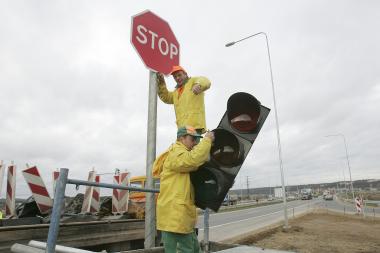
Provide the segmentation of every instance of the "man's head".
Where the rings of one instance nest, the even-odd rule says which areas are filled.
[[[181,142],[183,144],[190,150],[198,143],[200,138],[202,138],[202,136],[196,132],[196,131],[193,127],[189,126],[186,126],[178,128],[177,135],[177,140]]]
[[[181,86],[181,85],[185,84],[188,78],[188,76],[185,70],[180,66],[173,66],[173,68],[171,72],[171,76],[172,75],[174,79],[177,84],[177,86]]]

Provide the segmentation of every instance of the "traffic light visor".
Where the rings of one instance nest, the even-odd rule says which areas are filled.
[[[243,145],[241,145],[239,141],[235,135],[228,131],[223,129],[215,129],[213,131],[215,135],[215,141],[212,147],[210,152],[212,160],[222,167],[233,167],[241,164],[243,159],[244,151]]]
[[[247,93],[243,92],[239,92],[234,94],[228,99],[227,106],[227,113],[228,119],[233,129],[240,132],[244,133],[248,133],[254,131],[259,121],[260,111],[260,102],[253,96]]]

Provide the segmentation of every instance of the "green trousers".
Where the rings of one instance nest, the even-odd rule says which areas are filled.
[[[195,232],[187,234],[183,234],[163,231],[161,231],[162,233],[162,240],[164,245],[165,253],[201,253],[200,248],[197,236]]]

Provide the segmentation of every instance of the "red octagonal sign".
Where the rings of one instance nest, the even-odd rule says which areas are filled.
[[[179,55],[180,49],[179,44],[175,36],[168,23],[150,11],[147,10],[132,17],[131,42],[146,66],[148,68],[154,71],[160,72],[166,75],[170,74],[172,67],[179,64]]]

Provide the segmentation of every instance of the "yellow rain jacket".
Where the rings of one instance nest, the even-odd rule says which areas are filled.
[[[184,86],[183,90],[180,95],[178,86],[172,93],[168,91],[165,83],[163,82],[158,84],[158,94],[161,100],[165,103],[170,104],[174,104],[175,113],[176,117],[176,123],[178,128],[186,125],[194,127],[196,129],[202,129],[205,133],[206,125],[205,114],[204,95],[204,91],[210,88],[211,84],[209,80],[205,77],[193,77],[188,79]],[[193,86],[197,84],[200,84],[203,92],[197,95],[194,94],[192,90]]]
[[[198,167],[208,160],[212,140],[206,137],[190,151],[181,142],[177,141],[170,149],[167,157],[164,163],[160,178],[160,191],[157,202],[157,229],[163,231],[186,234],[193,232],[197,219],[196,208],[194,204],[194,189],[190,180],[190,172],[198,170]]]

